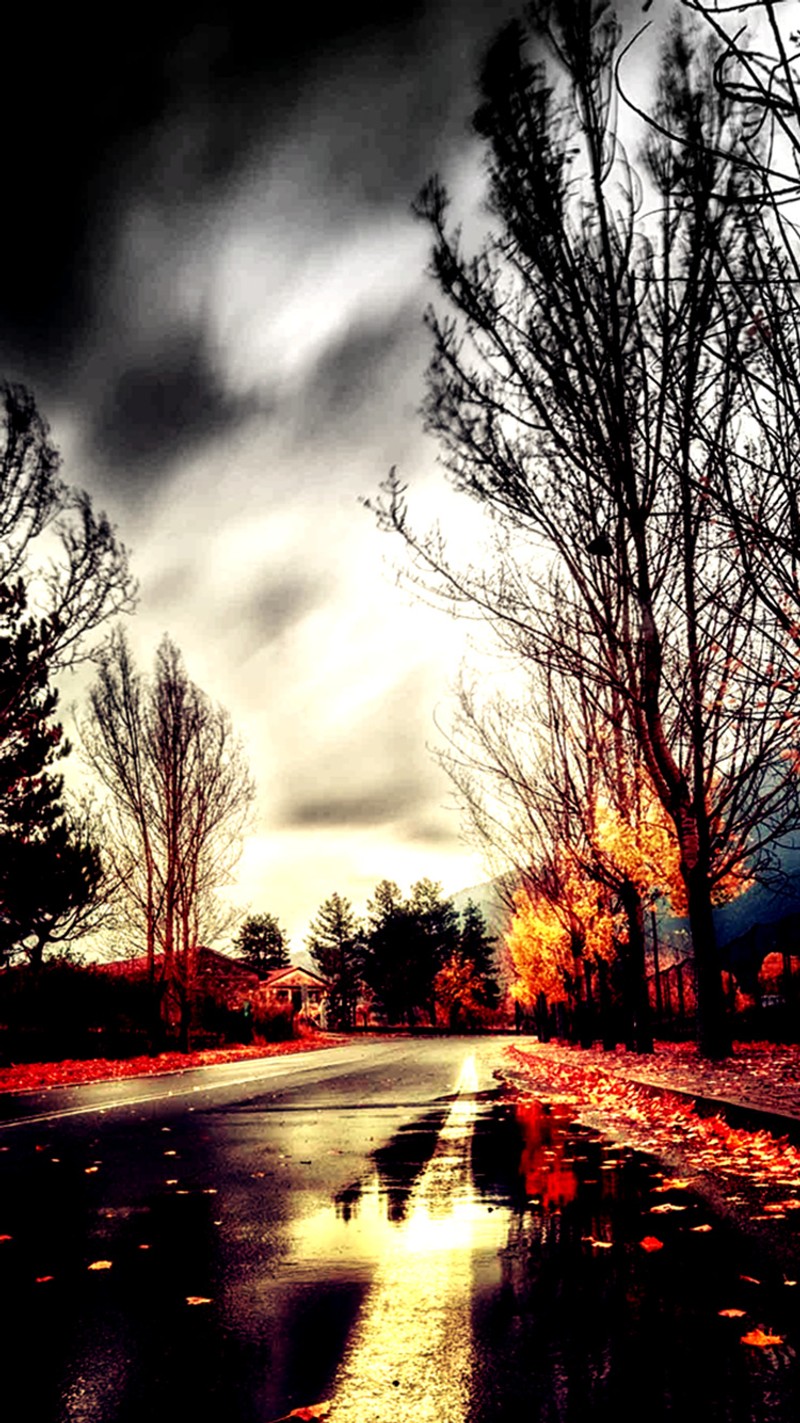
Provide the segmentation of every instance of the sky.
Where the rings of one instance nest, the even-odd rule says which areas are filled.
[[[411,509],[422,525],[438,513],[465,548],[476,534],[475,513],[448,490],[419,413],[429,346],[421,315],[434,292],[426,272],[429,237],[410,207],[431,172],[445,177],[458,213],[480,230],[483,157],[470,128],[479,62],[494,33],[518,8],[501,0],[438,0],[326,6],[174,5],[169,0],[90,21],[66,6],[43,19],[28,6],[4,16],[5,81],[1,89],[5,214],[0,229],[0,374],[29,385],[64,457],[64,475],[109,514],[130,551],[141,597],[127,630],[141,667],[148,668],[165,631],[179,645],[191,678],[233,715],[259,788],[254,823],[230,898],[243,909],[275,913],[298,949],[320,902],[337,890],[361,909],[380,878],[394,878],[404,891],[425,874],[453,892],[485,879],[485,866],[461,837],[458,810],[447,778],[431,754],[466,645],[466,629],[396,586],[403,552],[363,506],[393,465],[410,487]],[[627,0],[627,18],[644,22],[653,12]]]

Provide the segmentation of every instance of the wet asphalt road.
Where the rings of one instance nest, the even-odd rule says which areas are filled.
[[[331,1423],[514,1423],[521,1420],[716,1419],[731,1423],[793,1423],[799,1415],[797,1285],[753,1265],[747,1247],[654,1163],[571,1123],[569,1108],[552,1101],[510,1104],[499,1098],[494,1074],[503,1046],[487,1040],[445,1039],[363,1044],[294,1057],[0,1100],[0,1332],[3,1423],[217,1423],[268,1423],[304,1406],[329,1402]],[[779,1344],[743,1343],[756,1329]]]

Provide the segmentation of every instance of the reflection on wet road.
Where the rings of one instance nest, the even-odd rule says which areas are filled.
[[[509,1104],[474,1090],[474,1065],[468,1059],[450,1112],[430,1115],[397,1134],[389,1148],[376,1154],[376,1171],[298,1227],[297,1248],[332,1271],[361,1259],[376,1268],[327,1400],[331,1422],[509,1423],[513,1420],[615,1419],[644,1414],[649,1420],[722,1420],[726,1423],[788,1423],[800,1416],[797,1359],[798,1318],[795,1282],[754,1267],[735,1240],[681,1181],[668,1176],[652,1161],[572,1124],[569,1106],[532,1100]]]
[[[6,1423],[268,1423],[306,1406],[326,1404],[329,1423],[609,1423],[630,1417],[661,1423],[795,1423],[800,1414],[797,1349],[800,1287],[752,1256],[692,1192],[649,1160],[572,1123],[572,1107],[557,1099],[504,1101],[491,1076],[499,1045],[445,1040],[365,1048],[361,1060],[277,1077],[240,1097],[208,1094],[196,1111],[169,1104],[88,1123],[85,1118],[7,1130],[0,1148],[0,1289],[8,1308],[0,1341]],[[785,1230],[800,1229],[800,1210],[786,1213]],[[34,1339],[37,1366],[26,1363]]]
[[[416,1182],[386,1248],[332,1391],[332,1416],[342,1423],[393,1417],[399,1423],[465,1419],[469,1408],[472,1382],[471,1266],[476,1243],[497,1248],[504,1228],[499,1214],[488,1216],[473,1187],[469,1154],[477,1111],[474,1095],[478,1083],[474,1059],[469,1057],[462,1070],[455,1101],[442,1126],[432,1155]]]

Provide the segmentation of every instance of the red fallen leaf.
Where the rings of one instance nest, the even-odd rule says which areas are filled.
[[[186,1303],[193,1306],[200,1305],[206,1305],[212,1303],[211,1298],[191,1295],[186,1297]]]
[[[760,1328],[756,1328],[745,1335],[741,1337],[741,1342],[748,1345],[756,1347],[767,1347],[783,1344],[784,1340],[782,1336],[774,1335],[763,1332]]]
[[[746,1311],[736,1308],[720,1309],[718,1313],[720,1317],[731,1318],[739,1318],[744,1317]]]
[[[36,1284],[43,1283],[51,1281],[54,1279],[54,1276],[50,1274],[34,1278]]]
[[[304,1423],[311,1423],[311,1420],[321,1419],[327,1416],[330,1411],[330,1402],[323,1402],[313,1405],[300,1407],[296,1409],[291,1410],[286,1418],[296,1418],[304,1421]]]
[[[761,1281],[747,1275],[742,1274],[739,1278],[743,1281],[749,1283],[756,1285],[760,1285]]]
[[[648,1252],[654,1252],[663,1248],[663,1242],[656,1237],[649,1235],[643,1238],[640,1242],[640,1247]]]
[[[0,1234],[0,1242],[5,1242],[10,1241],[13,1237],[9,1234]]]

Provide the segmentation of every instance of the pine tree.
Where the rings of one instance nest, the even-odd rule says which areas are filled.
[[[361,989],[361,969],[363,957],[363,933],[362,928],[349,900],[334,892],[320,907],[316,916],[310,923],[306,944],[317,967],[330,983],[329,1014],[332,1025],[341,1028],[352,1029],[355,1025],[356,1008]]]
[[[102,875],[99,851],[89,838],[76,832],[63,800],[63,781],[53,767],[69,750],[61,725],[54,721],[58,693],[50,686],[51,655],[55,637],[50,622],[28,616],[25,584],[21,579],[0,584],[0,961],[22,953],[36,967],[40,966],[46,945],[82,925],[82,915],[95,899]]]
[[[265,912],[248,917],[243,923],[234,942],[239,958],[263,977],[275,970],[290,966],[287,936],[274,915]]]

